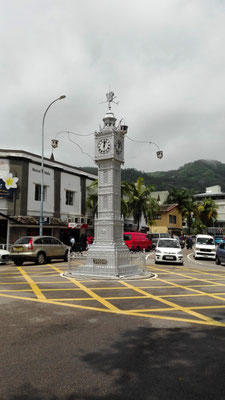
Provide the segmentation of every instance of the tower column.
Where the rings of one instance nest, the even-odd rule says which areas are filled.
[[[111,104],[115,97],[113,92],[106,93],[108,104],[108,111],[103,119],[104,126],[95,134],[95,162],[98,167],[98,210],[94,226],[94,243],[89,247],[87,258],[87,265],[80,268],[80,272],[83,273],[97,276],[110,277],[127,276],[136,274],[138,270],[138,265],[133,265],[130,252],[123,240],[123,220],[121,216],[121,166],[124,162],[124,135],[126,131],[120,124],[116,127],[116,119],[111,110]]]

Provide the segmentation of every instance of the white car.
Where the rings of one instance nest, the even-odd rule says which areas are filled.
[[[167,262],[165,263],[177,263],[181,265],[183,265],[183,255],[179,241],[179,240],[171,238],[166,238],[164,239],[159,239],[156,246],[155,251],[155,264]]]
[[[194,246],[194,255],[195,259],[202,258],[207,258],[215,260],[216,256],[216,249],[215,242],[213,237],[209,235],[200,234],[196,236],[196,242]]]
[[[10,253],[6,250],[0,249],[0,264],[7,264],[9,262],[10,258]]]

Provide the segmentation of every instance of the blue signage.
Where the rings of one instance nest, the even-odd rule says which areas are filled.
[[[14,189],[12,188],[7,189],[6,187],[6,183],[1,179],[0,180],[0,197],[7,198],[11,198],[13,197],[13,193]]]

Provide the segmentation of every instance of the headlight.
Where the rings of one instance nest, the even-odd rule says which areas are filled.
[[[161,254],[162,252],[162,251],[158,249],[154,252],[157,254]]]
[[[177,254],[177,255],[182,256],[183,255],[182,252],[183,251],[179,251]]]

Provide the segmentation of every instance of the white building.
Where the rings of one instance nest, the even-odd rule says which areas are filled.
[[[41,197],[41,157],[35,154],[29,153],[25,151],[7,150],[0,150],[0,243],[12,243],[19,237],[26,235],[39,235],[39,229],[40,203]],[[45,158],[44,163],[44,208],[43,215],[44,221],[43,234],[56,236],[66,242],[68,241],[68,237],[72,235],[77,239],[88,230],[93,230],[93,218],[87,213],[85,205],[87,187],[98,177],[71,166]],[[18,179],[14,189],[7,189],[5,182],[8,175],[12,178],[17,177]]]

